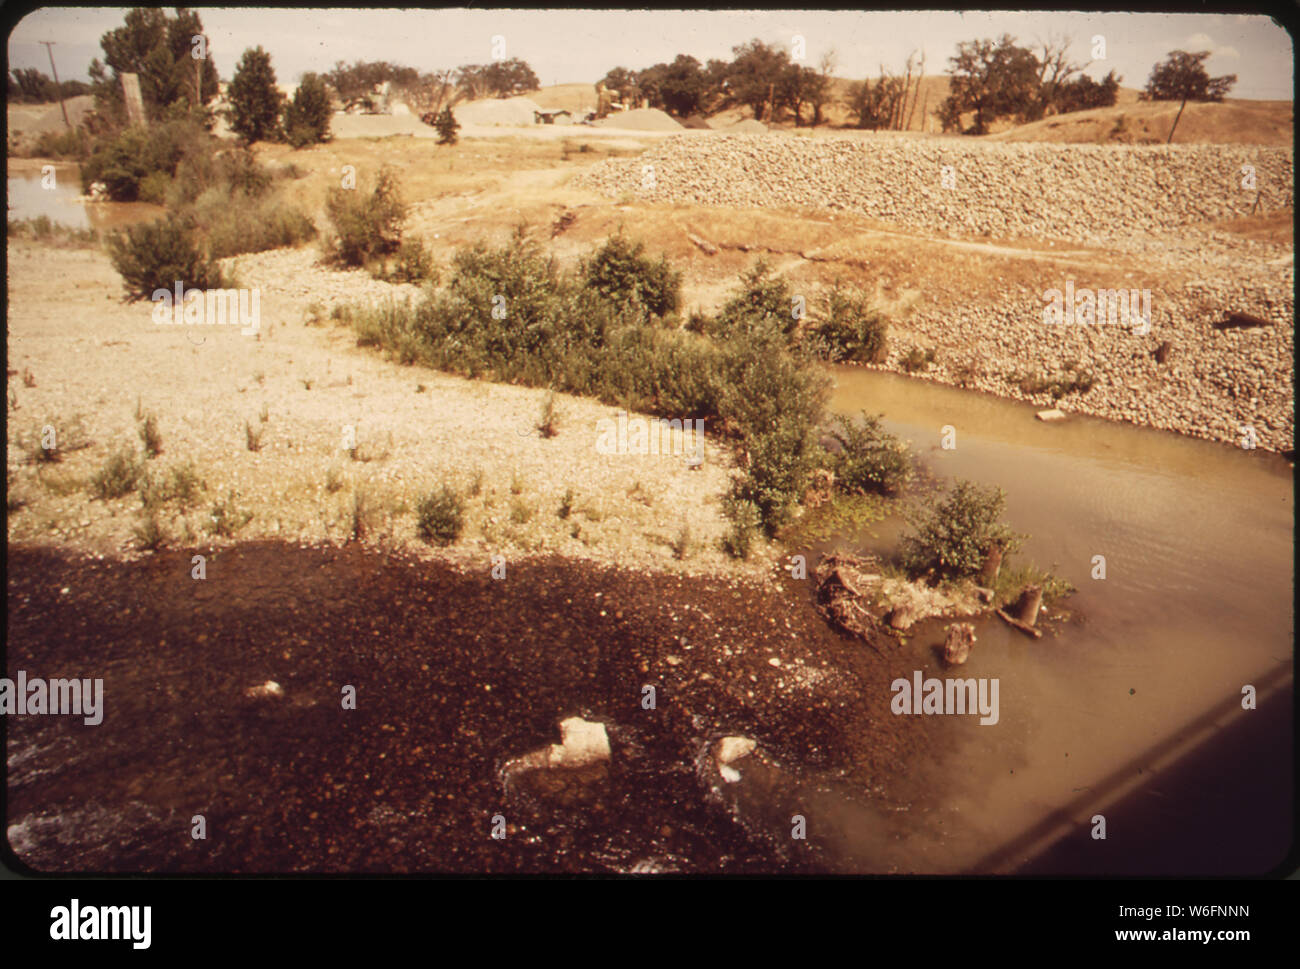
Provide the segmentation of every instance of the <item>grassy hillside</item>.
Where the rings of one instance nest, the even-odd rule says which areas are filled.
[[[1127,102],[1123,98],[1116,106],[1050,117],[1038,122],[1011,128],[988,136],[993,140],[1037,142],[1092,143],[1165,143],[1179,110],[1179,102]],[[1222,103],[1189,103],[1177,125],[1174,143],[1192,143],[1290,145],[1293,139],[1293,103],[1289,101],[1229,100]]]

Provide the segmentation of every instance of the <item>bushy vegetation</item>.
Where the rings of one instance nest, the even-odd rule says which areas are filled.
[[[70,130],[64,129],[40,133],[24,154],[31,157],[58,159],[69,159],[83,162],[89,158],[94,144],[93,136],[83,125]]]
[[[773,277],[766,261],[760,260],[742,274],[740,291],[729,298],[713,320],[707,322],[707,332],[717,337],[730,338],[747,335],[762,339],[775,335],[787,339],[792,337],[800,323],[788,283],[780,277]]]
[[[837,282],[824,296],[821,314],[809,338],[814,351],[824,359],[833,362],[882,362],[887,349],[887,320],[885,314],[862,293],[847,290]]]
[[[1095,377],[1090,370],[1068,366],[1056,373],[1048,376],[1032,374],[1016,377],[1014,381],[1022,392],[1031,395],[1048,394],[1054,401],[1073,393],[1087,393],[1095,385]]]
[[[625,291],[611,284],[606,291],[589,284],[594,277],[606,285],[629,279],[641,286],[642,268],[651,267],[647,277],[665,292],[675,292],[676,281],[642,256],[637,246],[618,241],[612,251],[620,258],[600,261],[602,267],[634,267],[630,274],[591,272],[592,260],[573,273],[563,273],[522,228],[499,249],[480,244],[456,252],[448,285],[419,302],[358,308],[348,315],[360,339],[383,346],[400,358],[463,374],[552,388],[667,417],[708,419],[746,455],[747,469],[732,491],[736,503],[749,503],[769,531],[786,520],[816,456],[813,433],[823,415],[830,380],[808,358],[792,352],[779,326],[731,327],[712,339],[672,326],[648,326],[645,302],[606,295]],[[629,251],[641,262],[622,261]]]
[[[389,167],[383,167],[378,173],[373,189],[368,193],[359,189],[332,188],[327,196],[326,210],[336,232],[328,243],[330,254],[336,261],[348,266],[362,266],[371,258],[396,252],[401,244],[402,226],[407,211],[395,174]]]
[[[65,243],[75,246],[95,245],[100,235],[92,228],[76,228],[50,220],[48,216],[41,215],[17,220],[10,219],[7,223],[7,232],[10,239],[25,238],[47,243]]]
[[[34,104],[51,103],[61,98],[68,99],[89,93],[91,87],[83,81],[68,80],[57,83],[37,68],[14,68],[9,71],[7,98],[9,102]]]
[[[422,240],[414,238],[403,239],[394,256],[377,260],[372,272],[373,277],[392,283],[436,284],[439,277],[439,272],[431,254]]]
[[[184,159],[212,155],[214,139],[196,120],[185,118],[148,126],[133,126],[98,142],[81,169],[82,192],[88,191],[92,183],[99,181],[106,185],[108,197],[114,201],[126,202],[140,200],[142,182],[152,175],[174,176]]]
[[[933,348],[922,349],[914,346],[900,361],[900,365],[906,373],[927,372],[937,359]]]
[[[309,72],[303,76],[292,99],[285,108],[283,124],[285,138],[293,148],[301,148],[327,141],[330,136],[330,122],[332,114],[328,90],[323,80],[319,75]]]
[[[452,544],[459,538],[464,526],[464,501],[450,486],[444,485],[437,491],[431,492],[422,497],[417,504],[417,528],[422,538],[429,542],[445,546]]]
[[[644,243],[630,241],[620,234],[611,238],[592,256],[582,264],[581,272],[585,285],[607,299],[616,302],[629,301],[642,308],[646,316],[664,317],[678,311],[680,304],[681,274],[672,270],[665,256],[653,261],[643,255]]]
[[[912,464],[905,445],[882,428],[881,419],[863,411],[860,422],[839,414],[830,423],[829,433],[842,449],[832,457],[832,465],[837,485],[847,492],[861,494],[875,493],[890,495],[901,492],[911,478]]]
[[[284,97],[279,91],[269,55],[260,46],[247,50],[242,55],[228,89],[229,108],[229,122],[232,130],[247,143],[274,139],[280,129],[280,118],[284,105]]]
[[[109,456],[104,465],[91,476],[90,481],[91,492],[97,499],[110,500],[122,497],[134,491],[140,482],[143,471],[142,463],[131,448],[123,447]]]
[[[165,203],[170,212],[165,219],[148,226],[134,226],[110,239],[110,250],[131,294],[148,297],[154,288],[171,288],[177,280],[202,289],[220,285],[213,260],[302,242],[316,236],[316,226],[302,210],[276,197],[273,188],[278,174],[273,174],[246,148],[226,148],[192,117],[183,117],[148,126],[135,126],[100,140],[82,170],[83,191],[96,181],[104,181],[112,200]]]
[[[973,576],[979,572],[991,547],[997,543],[1006,555],[1015,550],[1023,536],[1018,535],[1000,520],[1005,502],[1005,493],[999,488],[982,486],[974,482],[957,479],[951,491],[943,500],[931,508],[914,510],[910,516],[911,533],[904,536],[900,549],[904,567],[914,576],[929,575],[941,580]]]
[[[438,143],[445,145],[455,145],[458,141],[458,133],[461,126],[454,116],[451,107],[442,109],[436,116],[434,124],[439,134]]]
[[[182,283],[185,288],[222,288],[223,284],[219,269],[206,254],[191,223],[174,216],[163,219],[131,226],[108,237],[107,245],[114,268],[121,274],[130,299],[147,299],[158,289],[172,290],[176,283]]]

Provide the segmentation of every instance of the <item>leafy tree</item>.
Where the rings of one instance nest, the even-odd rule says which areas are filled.
[[[951,76],[949,104],[940,108],[941,115],[949,117],[973,110],[975,114],[971,134],[987,133],[989,123],[1000,116],[1025,112],[1035,101],[1039,92],[1039,62],[1031,50],[1017,45],[1013,37],[1004,33],[997,42],[987,39],[959,43],[957,55],[950,58],[948,72]]]
[[[499,61],[486,65],[464,65],[457,70],[457,80],[467,98],[476,99],[491,96],[505,98],[540,89],[540,82],[528,64],[520,59],[514,58],[504,61]]]
[[[296,148],[328,141],[330,134],[331,109],[329,94],[324,81],[318,74],[309,72],[303,76],[292,100],[287,104],[284,114],[284,127],[286,138]]]
[[[229,119],[232,130],[246,142],[271,140],[277,131],[284,98],[278,89],[270,57],[260,46],[246,50],[240,60],[228,90],[230,104]]]
[[[873,86],[868,79],[850,85],[846,103],[857,120],[857,128],[875,130],[890,127],[893,119],[900,110],[903,93],[903,78],[889,74],[881,65],[881,75]]]
[[[414,68],[394,64],[384,61],[372,62],[356,61],[349,65],[339,60],[333,69],[324,75],[324,79],[335,92],[346,107],[368,101],[370,94],[377,85],[388,82],[394,87],[411,88],[419,86],[422,80],[420,73]]]
[[[1080,76],[1058,87],[1054,94],[1054,103],[1057,111],[1061,113],[1113,106],[1117,101],[1119,86],[1122,79],[1112,70],[1099,83],[1086,75]]]
[[[1227,75],[1210,79],[1203,62],[1211,55],[1209,51],[1190,53],[1179,50],[1170,53],[1166,60],[1153,68],[1144,91],[1140,96],[1143,100],[1182,100],[1166,143],[1171,142],[1175,130],[1188,101],[1221,102],[1226,94],[1237,81],[1236,75]]]
[[[63,81],[57,84],[40,70],[32,68],[11,69],[8,88],[9,101],[16,103],[48,103],[63,98],[71,98],[89,93],[91,89],[87,83],[75,80]]]
[[[97,127],[121,126],[126,121],[125,102],[120,79],[123,73],[138,74],[146,116],[150,120],[161,120],[173,104],[182,103],[190,107],[204,106],[217,96],[219,79],[199,14],[179,6],[174,17],[168,17],[164,10],[153,8],[135,8],[126,13],[124,26],[104,33],[100,41],[104,54],[104,63],[94,58],[88,70],[96,103]],[[199,60],[192,55],[198,50],[205,55]],[[194,42],[202,36],[201,47]]]
[[[1203,62],[1211,55],[1209,51],[1190,53],[1179,50],[1170,53],[1165,61],[1153,67],[1144,92],[1139,96],[1144,100],[1172,100],[1210,102],[1221,102],[1237,80],[1237,75],[1228,75],[1210,79]]]
[[[814,125],[819,121],[820,107],[825,103],[830,80],[813,67],[791,63],[782,76],[779,101],[792,111],[796,127],[803,124],[802,110],[806,106],[817,106],[812,121]]]
[[[782,48],[766,44],[757,38],[745,44],[733,47],[734,58],[727,76],[727,86],[730,98],[736,103],[750,107],[756,120],[763,120],[770,104],[775,98],[775,87],[782,82],[790,63],[788,52]]]
[[[635,82],[635,73],[620,66],[612,69],[606,73],[601,82],[619,101],[624,100],[625,93],[631,90]]]

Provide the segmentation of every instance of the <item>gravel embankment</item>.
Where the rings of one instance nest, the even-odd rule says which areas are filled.
[[[1104,280],[1089,278],[1089,264],[1044,270],[1041,289],[1011,288],[996,296],[919,309],[896,329],[887,369],[899,369],[913,345],[934,346],[938,360],[926,377],[1047,406],[1052,399],[1022,391],[1020,378],[1057,376],[1070,361],[1097,378],[1092,390],[1061,399],[1062,408],[1237,445],[1252,427],[1259,447],[1284,452],[1294,447],[1294,266],[1291,247],[1258,242],[1206,228],[1203,223],[1248,216],[1257,194],[1242,188],[1243,166],[1253,166],[1261,213],[1293,206],[1293,158],[1288,149],[1230,145],[1152,147],[1015,144],[719,136],[711,139],[668,139],[636,158],[606,160],[579,178],[581,184],[615,196],[632,186],[647,200],[746,207],[809,207],[840,210],[940,236],[1059,239],[1098,245],[1133,264],[1128,288],[1150,291],[1150,326],[1082,324],[1051,326],[1044,323],[1045,293],[1073,278],[1076,289],[1105,288]],[[1232,309],[1272,321],[1268,327],[1219,331],[1213,325]],[[942,187],[945,165],[952,166],[955,187]],[[1155,354],[1167,342],[1162,363]]]
[[[708,139],[668,138],[637,158],[606,160],[581,177],[578,183],[617,197],[631,188],[648,200],[739,206],[807,206],[849,211],[931,232],[1008,237],[1060,238],[1083,242],[1136,231],[1155,232],[1197,223],[1250,215],[1257,193],[1242,187],[1242,166],[1252,166],[1263,212],[1293,205],[1293,158],[1285,148],[1229,145],[1120,146],[1013,144],[965,144],[953,141],[829,139],[721,135]],[[646,165],[653,167],[653,187],[647,187]],[[951,174],[951,187],[944,187],[944,174]]]

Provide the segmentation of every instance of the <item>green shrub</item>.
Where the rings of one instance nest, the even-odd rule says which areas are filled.
[[[900,362],[902,369],[908,373],[923,372],[927,371],[936,359],[935,352],[931,347],[923,351],[919,348],[912,348]]]
[[[452,544],[458,539],[463,529],[464,521],[463,499],[449,486],[443,485],[439,491],[430,493],[422,497],[417,506],[417,527],[420,535],[427,541],[446,546]]]
[[[436,285],[439,275],[431,253],[420,239],[404,239],[399,247],[390,267],[386,261],[375,277],[388,282],[417,284],[428,283]]]
[[[71,130],[62,129],[57,131],[40,133],[33,145],[30,155],[36,157],[59,159],[73,159],[84,162],[89,156],[93,147],[93,138],[85,127],[79,126]]]
[[[903,565],[914,576],[931,574],[940,579],[953,579],[972,576],[979,572],[991,547],[996,543],[1007,553],[1014,551],[1025,536],[1018,535],[1000,520],[1006,496],[1000,488],[980,486],[976,483],[958,479],[946,499],[928,511],[914,509],[908,517],[913,533],[904,536],[900,548]]]
[[[1064,371],[1047,377],[1030,374],[1013,379],[1022,392],[1030,395],[1047,394],[1055,401],[1071,393],[1085,393],[1093,387],[1096,379],[1089,370],[1073,370],[1068,364]]]
[[[732,496],[754,503],[769,534],[789,520],[792,507],[802,495],[814,457],[814,431],[824,415],[831,379],[819,369],[769,344],[744,338],[733,340],[727,347],[721,406],[722,416],[736,425],[741,446],[750,458],[746,477],[733,485]]]
[[[795,316],[791,291],[783,278],[772,278],[770,268],[764,260],[760,260],[741,276],[742,290],[728,300],[711,323],[708,331],[723,338],[738,334],[773,333],[789,338],[798,327],[799,321]]]
[[[232,488],[223,500],[214,503],[209,518],[208,529],[212,534],[225,537],[233,536],[254,518],[253,512],[240,508],[237,503],[237,493]]]
[[[148,414],[139,423],[138,432],[144,447],[146,458],[153,458],[162,453],[162,437],[157,424],[157,420],[154,415]]]
[[[583,262],[580,271],[585,285],[607,299],[616,302],[632,301],[643,308],[647,316],[663,317],[678,310],[680,303],[681,274],[672,270],[664,256],[655,262],[643,256],[644,242],[631,243],[620,234],[611,238],[591,257]]]
[[[742,560],[748,559],[760,520],[759,510],[753,503],[742,500],[730,499],[725,503],[724,510],[731,522],[731,526],[724,535],[722,541],[723,550],[733,557]]]
[[[863,494],[872,493],[895,494],[905,486],[911,475],[911,464],[905,445],[882,428],[880,419],[863,411],[861,424],[841,415],[834,418],[829,429],[830,436],[841,445],[842,450],[831,459],[837,485],[847,492]]]
[[[121,276],[131,299],[149,298],[158,289],[172,290],[178,281],[188,288],[222,288],[222,279],[219,270],[202,249],[191,226],[177,217],[169,216],[163,219],[131,226],[109,236],[107,246],[114,266]]]
[[[297,245],[318,235],[315,223],[302,211],[286,202],[270,199],[258,200],[236,195],[228,204],[217,206],[196,217],[206,228],[209,251],[215,259]]]
[[[139,484],[143,470],[133,450],[129,448],[123,447],[109,457],[103,466],[91,476],[90,483],[92,494],[101,500],[110,500],[122,497],[134,491]]]
[[[216,141],[201,125],[187,118],[147,126],[134,126],[126,129],[116,136],[100,141],[81,168],[82,191],[88,191],[91,184],[97,181],[106,183],[108,197],[114,201],[135,201],[141,198],[141,185],[148,176],[159,173],[170,177],[175,175],[184,159],[212,154]],[[159,183],[156,179],[152,186],[155,192]]]
[[[813,333],[814,347],[819,356],[832,362],[879,362],[885,358],[887,334],[887,321],[883,313],[863,294],[847,292],[837,284],[825,295],[823,314]]]
[[[94,228],[78,228],[54,222],[44,215],[16,220],[9,220],[7,224],[7,232],[10,239],[27,238],[46,243],[66,244],[74,246],[93,246],[99,241],[99,233]]]
[[[717,430],[730,436],[750,456],[745,478],[735,486],[735,498],[753,503],[768,530],[778,528],[800,496],[815,455],[813,433],[824,413],[830,378],[810,361],[791,353],[787,336],[774,324],[715,340],[682,330],[645,326],[645,308],[618,301],[587,284],[587,273],[563,274],[521,229],[507,245],[494,249],[481,244],[456,252],[448,286],[414,304],[391,303],[340,311],[356,329],[359,342],[381,345],[396,355],[469,376],[492,375],[492,379],[551,388],[666,417],[710,419]]]
[[[358,189],[332,188],[327,196],[326,210],[336,232],[332,256],[344,265],[361,266],[370,258],[396,251],[401,244],[401,230],[406,212],[395,173],[388,167],[380,169],[374,189],[368,194]]]
[[[142,511],[141,523],[133,528],[133,532],[138,546],[143,549],[151,551],[157,551],[166,545],[168,538],[158,520],[156,512],[151,510]]]

